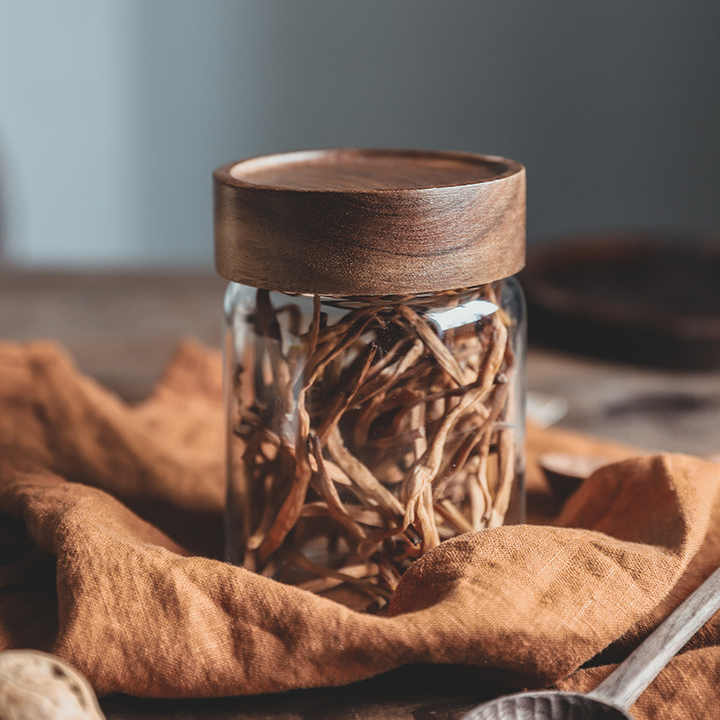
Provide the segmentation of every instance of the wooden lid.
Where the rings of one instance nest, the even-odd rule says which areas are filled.
[[[214,173],[215,260],[218,272],[227,279],[261,288],[332,295],[375,295],[431,292],[477,285],[510,276],[523,268],[525,257],[525,167],[505,158],[453,152],[336,149],[297,152],[252,158],[220,167]]]

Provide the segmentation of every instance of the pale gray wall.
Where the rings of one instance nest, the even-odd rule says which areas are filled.
[[[632,0],[597,2],[577,0],[135,0],[0,0],[0,227],[7,256],[18,262],[43,264],[156,263],[211,265],[210,172],[215,165],[250,154],[316,146],[348,145],[452,148],[506,154],[527,164],[529,176],[529,226],[531,237],[577,229],[649,224],[720,228],[720,4],[715,0]]]

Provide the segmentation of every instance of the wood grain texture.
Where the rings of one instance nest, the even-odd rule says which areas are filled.
[[[523,267],[525,258],[525,172],[522,165],[502,158],[465,153],[346,149],[302,152],[250,159],[218,168],[214,173],[215,251],[216,266],[222,277],[256,287],[332,295],[376,295],[429,292],[478,285],[513,275]]]

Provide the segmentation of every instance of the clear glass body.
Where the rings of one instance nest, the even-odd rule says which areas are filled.
[[[326,595],[350,589],[364,607],[383,607],[403,573],[416,558],[456,534],[524,521],[523,451],[525,387],[525,307],[521,286],[513,278],[489,285],[424,295],[357,298],[292,295],[230,283],[226,295],[225,391],[227,420],[227,560]]]

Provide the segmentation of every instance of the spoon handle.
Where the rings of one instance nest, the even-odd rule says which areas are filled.
[[[594,698],[620,706],[625,709],[629,708],[659,673],[686,643],[714,614],[720,607],[720,567],[710,577],[673,611],[671,615],[647,637],[645,641],[608,677],[588,695]]]

